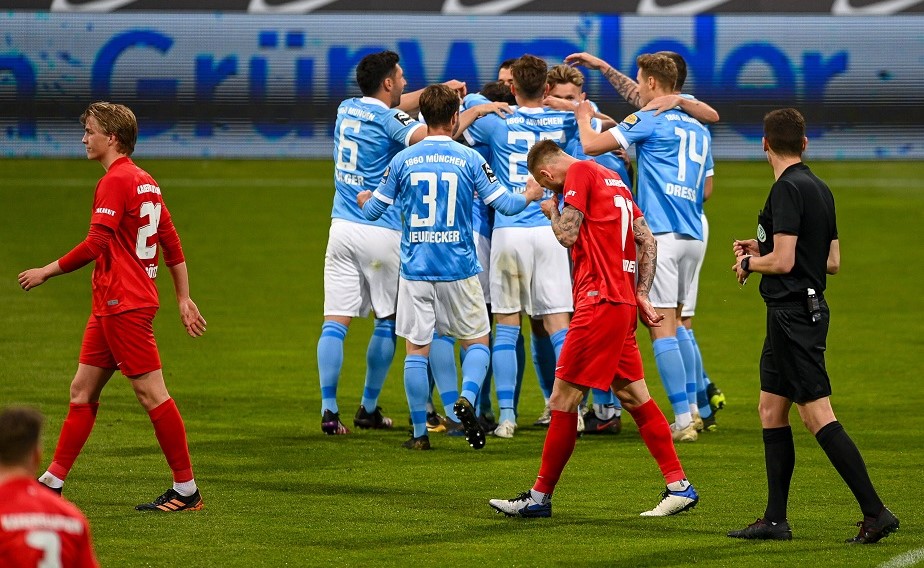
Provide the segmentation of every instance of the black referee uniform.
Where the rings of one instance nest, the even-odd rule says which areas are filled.
[[[797,235],[795,262],[790,273],[778,275],[761,275],[760,292],[767,306],[767,332],[760,363],[761,390],[787,398],[796,403],[804,403],[831,395],[831,387],[825,366],[824,355],[829,324],[829,310],[823,295],[826,285],[827,263],[831,242],[838,238],[833,195],[827,185],[810,171],[807,165],[799,163],[787,168],[773,185],[763,210],[759,215],[757,239],[761,257],[773,251],[773,234],[778,233]]]

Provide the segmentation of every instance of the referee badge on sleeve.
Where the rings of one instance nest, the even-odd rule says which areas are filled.
[[[766,240],[767,235],[765,230],[761,224],[758,224],[757,231],[757,240],[763,244]]]

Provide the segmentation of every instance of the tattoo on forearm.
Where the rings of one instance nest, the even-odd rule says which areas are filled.
[[[621,73],[611,66],[604,74],[607,79],[620,95],[631,105],[637,108],[641,108],[640,95],[637,83],[627,76]]]
[[[564,210],[560,213],[553,209],[552,216],[552,228],[556,237],[561,244],[566,247],[570,247],[576,241],[583,219],[583,213],[571,206],[566,206]]]
[[[638,252],[637,257],[638,280],[636,293],[647,295],[650,291],[653,281],[656,269],[657,257],[657,243],[649,229],[644,218],[639,218],[633,224],[633,228]]]

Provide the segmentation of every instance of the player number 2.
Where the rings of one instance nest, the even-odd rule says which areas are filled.
[[[687,167],[687,155],[690,161],[700,165],[695,186],[693,187],[699,187],[704,171],[708,148],[708,138],[702,137],[702,151],[697,154],[697,136],[695,131],[687,131],[675,126],[674,133],[679,137],[678,166],[677,179],[680,183],[686,181]]]
[[[432,172],[413,172],[410,177],[412,185],[416,186],[422,183],[427,183],[427,193],[422,196],[422,202],[427,205],[427,216],[422,218],[417,213],[411,214],[411,227],[432,227],[436,224],[437,194],[439,185],[436,173]],[[443,172],[439,179],[445,183],[448,191],[448,203],[446,213],[446,227],[454,227],[455,215],[455,209],[458,180],[457,174],[452,172]]]
[[[515,152],[511,152],[509,156],[508,169],[509,179],[511,184],[526,184],[529,175],[520,173],[520,167],[522,164],[524,171],[528,152],[537,141],[536,133],[530,132],[513,131],[508,133],[508,144],[512,146],[520,142],[525,142],[526,147],[523,153]],[[564,131],[559,131],[540,132],[538,136],[538,140],[553,140],[563,144],[565,141]]]
[[[29,547],[43,552],[42,558],[35,568],[60,568],[63,566],[61,558],[61,551],[62,547],[59,535],[51,531],[29,531],[25,537],[25,542]]]
[[[148,246],[147,242],[149,238],[157,233],[159,223],[161,214],[161,203],[143,202],[140,208],[140,217],[149,217],[149,224],[139,227],[136,240],[136,254],[139,259],[144,260],[153,259],[156,255],[157,249],[156,245]]]
[[[623,196],[618,195],[614,197],[614,206],[620,210],[621,224],[622,251],[625,251],[627,240],[627,236],[630,220],[631,222],[633,212],[631,202],[626,200]]]

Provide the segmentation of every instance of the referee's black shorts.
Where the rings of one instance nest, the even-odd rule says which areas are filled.
[[[760,361],[760,372],[761,390],[773,394],[787,398],[796,403],[805,403],[832,395],[830,381],[826,370],[824,356],[830,316],[828,307],[822,298],[821,303],[821,320],[816,323],[812,322],[804,302],[791,302],[767,305],[767,333]]]

